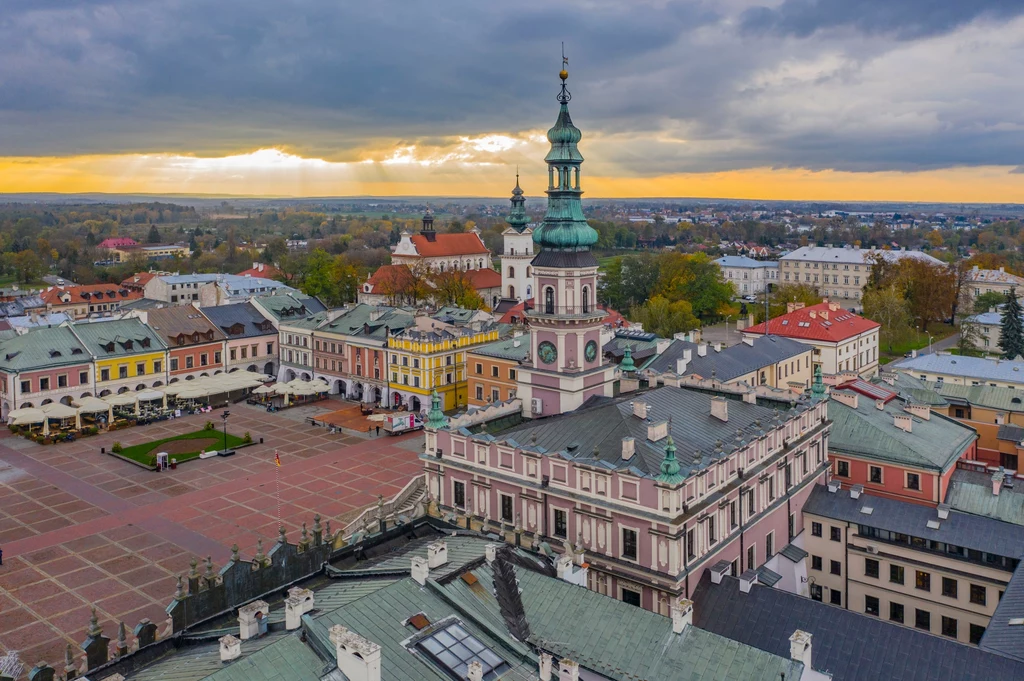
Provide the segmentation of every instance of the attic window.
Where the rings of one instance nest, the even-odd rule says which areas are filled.
[[[124,341],[124,348],[128,350],[134,349],[133,348],[133,341],[129,339]]]
[[[417,630],[421,630],[430,625],[430,622],[424,613],[419,613],[407,619],[407,624],[413,627]]]
[[[71,352],[72,355],[75,355],[82,354],[82,349],[78,348],[73,348]]]
[[[115,349],[115,345],[113,341],[107,343],[104,347],[104,349],[108,352],[113,352]]]
[[[200,336],[198,332],[194,332],[192,336],[192,341],[194,342],[198,342],[200,338]]]
[[[1021,398],[1017,397],[1013,397],[1011,400],[1012,405],[1013,404],[1021,404]]]
[[[151,343],[151,342],[150,338],[146,337],[145,337],[141,339],[140,343],[142,347],[146,348],[150,347]]]
[[[51,358],[58,357],[62,356],[62,353],[58,350],[49,350],[49,355]]]

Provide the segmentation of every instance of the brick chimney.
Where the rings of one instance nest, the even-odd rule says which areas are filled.
[[[912,404],[907,404],[903,407],[905,411],[924,420],[930,420],[931,410],[926,405]]]
[[[230,662],[240,657],[241,653],[240,645],[241,640],[229,634],[219,639],[220,649],[220,658],[221,662]]]
[[[797,310],[803,309],[805,306],[805,304],[801,302],[787,302],[787,313],[791,313]]]
[[[381,681],[381,649],[379,645],[370,641],[340,625],[333,625],[329,631],[329,640],[335,644],[338,669],[351,681]]]
[[[711,415],[723,422],[728,422],[728,399],[720,396],[711,397],[711,407],[710,411]]]
[[[912,433],[912,422],[913,420],[911,416],[904,414],[894,414],[894,425],[908,433]]]
[[[748,569],[740,576],[739,581],[740,582],[739,586],[742,593],[749,593],[753,585],[757,583],[758,579],[756,571],[752,569]]]
[[[446,541],[442,539],[428,544],[427,549],[427,558],[429,570],[445,565],[448,561],[447,546]]]
[[[540,681],[551,681],[552,676],[553,656],[545,651],[539,654],[539,668],[538,673]]]
[[[559,672],[558,681],[579,681],[580,675],[579,663],[566,658],[559,661]]]
[[[411,558],[411,576],[416,582],[422,586],[426,583],[429,573],[428,563],[427,559],[419,556],[415,556]]]
[[[648,407],[647,403],[640,400],[636,400],[632,402],[633,415],[641,419],[646,419],[648,415]]]
[[[691,626],[693,622],[693,601],[680,597],[672,604],[671,611],[671,615],[673,630],[674,633],[681,634],[687,626]]]
[[[261,620],[269,616],[269,606],[265,601],[257,600],[238,609],[238,617],[240,636],[240,640],[247,640],[259,636],[259,625]]]
[[[467,673],[467,681],[483,681],[483,668],[479,660],[474,659],[468,664]]]
[[[838,391],[830,394],[831,398],[841,403],[854,409],[857,409],[858,405],[858,394],[849,392]]]
[[[496,554],[499,547],[499,544],[489,543],[485,545],[485,558],[488,563],[493,563],[496,558]]]
[[[627,436],[622,439],[622,460],[630,460],[635,454],[635,439],[631,436]]]
[[[789,638],[791,646],[791,659],[795,661],[803,664],[806,670],[812,670],[812,634],[801,630],[795,630],[793,634]]]
[[[297,587],[293,587],[288,590],[288,596],[285,600],[285,610],[286,630],[293,630],[298,629],[301,625],[301,616],[313,609],[314,601],[314,593],[310,590]]]
[[[1005,477],[1002,467],[999,471],[994,472],[991,479],[992,483],[992,491],[993,495],[997,496],[1000,494]]]

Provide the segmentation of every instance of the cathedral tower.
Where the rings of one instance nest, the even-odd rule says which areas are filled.
[[[531,351],[528,363],[519,372],[520,396],[523,400],[524,415],[528,417],[548,416],[574,410],[591,396],[612,396],[615,366],[604,362],[600,338],[605,315],[596,305],[598,263],[590,249],[598,240],[597,232],[587,224],[581,207],[580,168],[583,158],[576,146],[583,134],[573,124],[567,107],[571,97],[566,85],[568,73],[563,69],[559,75],[563,83],[558,98],[560,109],[555,125],[546,133],[551,147],[545,159],[549,177],[547,210],[543,223],[533,230],[533,244],[541,250],[532,260],[534,284],[534,307],[525,314],[531,327]]]
[[[523,191],[519,185],[519,177],[517,172],[515,187],[512,192],[510,213],[506,219],[509,226],[503,231],[503,251],[501,256],[502,298],[520,301],[533,297],[533,278],[531,262],[534,255],[532,232],[529,226],[529,219],[525,211],[525,199]]]

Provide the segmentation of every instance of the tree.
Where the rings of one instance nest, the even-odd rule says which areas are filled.
[[[654,293],[664,296],[671,302],[685,300],[691,305],[693,314],[702,319],[720,314],[729,309],[735,293],[732,285],[723,279],[720,267],[704,253],[689,255],[670,253],[659,257],[659,279]]]
[[[1024,321],[1022,321],[1022,308],[1020,302],[1016,297],[1015,288],[1011,287],[1006,296],[1005,303],[1002,309],[1001,334],[1000,340],[998,345],[1003,352],[1004,358],[1013,359],[1024,356]]]
[[[978,296],[974,302],[974,312],[978,314],[988,312],[990,309],[997,308],[1004,303],[1006,299],[1005,294],[994,291],[989,291]]]
[[[159,229],[156,224],[151,224],[148,234],[147,238],[147,242],[151,244],[157,244],[161,243],[161,235]]]
[[[658,284],[660,276],[660,267],[658,258],[648,254],[620,257],[612,260],[604,270],[603,275],[598,284],[598,297],[601,302],[614,309],[627,310],[647,300],[653,293]]]
[[[880,335],[880,344],[886,347],[889,353],[893,353],[893,346],[902,342],[911,337],[913,333],[912,322],[909,305],[896,285],[892,285],[883,289],[868,290],[863,297],[864,316],[881,324]]]
[[[699,321],[695,315],[689,302],[683,300],[672,302],[660,295],[656,295],[642,305],[633,308],[630,312],[630,319],[643,325],[644,330],[662,337],[670,338],[676,333],[689,331],[699,326]]]
[[[337,299],[338,295],[337,287],[332,275],[334,265],[333,258],[322,249],[315,249],[308,257],[302,280],[302,289],[304,293],[319,298],[326,303]]]
[[[485,302],[476,291],[466,274],[459,270],[449,270],[435,274],[432,281],[434,289],[433,296],[435,303],[438,307],[453,306],[473,310],[488,309]]]
[[[29,283],[38,279],[41,274],[44,267],[43,262],[33,250],[24,250],[15,254],[13,258],[13,265],[17,272],[18,278],[22,283]]]
[[[978,324],[969,318],[965,318],[961,323],[959,337],[957,341],[957,347],[960,355],[974,356],[978,354],[978,343],[981,339],[982,335]]]
[[[806,307],[821,303],[823,299],[817,288],[809,284],[795,283],[778,285],[768,296],[769,304],[769,316],[773,318],[785,314],[789,303],[803,303]],[[764,321],[765,314],[763,305],[756,305],[752,307],[755,315],[755,320],[759,323]]]

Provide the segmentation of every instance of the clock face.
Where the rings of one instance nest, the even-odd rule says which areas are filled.
[[[597,356],[597,345],[595,341],[591,340],[586,344],[585,349],[585,356],[586,360],[591,362],[595,360]]]
[[[551,364],[556,361],[558,354],[557,349],[554,344],[548,341],[544,341],[538,345],[538,356],[541,361],[546,364]]]

